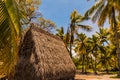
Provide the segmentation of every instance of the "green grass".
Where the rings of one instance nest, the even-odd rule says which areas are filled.
[[[120,78],[120,76],[112,76],[109,78]]]
[[[119,72],[115,71],[117,72],[113,71],[108,72],[111,74],[117,74]]]
[[[91,72],[92,74],[93,70],[94,69],[88,69],[87,72]]]

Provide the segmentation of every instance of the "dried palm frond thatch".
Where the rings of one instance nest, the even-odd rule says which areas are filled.
[[[61,39],[56,36],[53,35],[39,28],[35,27],[31,27],[27,32],[25,36],[24,35],[24,39],[20,49],[19,55],[19,59],[18,63],[16,67],[16,71],[14,79],[17,80],[72,80],[74,78],[75,72],[75,68],[74,63],[73,63],[65,46],[65,45]]]

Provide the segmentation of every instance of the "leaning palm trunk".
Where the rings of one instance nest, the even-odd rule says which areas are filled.
[[[119,41],[117,29],[117,23],[115,17],[115,11],[114,7],[112,8],[113,14],[113,24],[115,33],[116,45],[117,50],[116,51],[118,55],[118,68],[119,72],[118,70],[118,76],[120,76],[120,54]]]

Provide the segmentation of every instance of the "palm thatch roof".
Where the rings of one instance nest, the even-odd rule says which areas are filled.
[[[23,42],[20,48],[19,56],[19,60],[17,65],[16,67],[16,71],[14,79],[17,80],[68,80],[74,78],[75,72],[75,68],[74,63],[73,63],[65,46],[65,45],[61,39],[56,36],[53,35],[39,28],[35,27],[31,27],[27,32],[24,38]]]

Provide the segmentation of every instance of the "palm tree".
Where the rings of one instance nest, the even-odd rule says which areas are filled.
[[[110,33],[107,29],[106,27],[106,29],[102,28],[99,28],[99,32],[96,32],[98,36],[99,40],[99,44],[100,42],[99,47],[101,52],[101,56],[99,62],[100,63],[104,66],[105,66],[107,74],[109,72],[108,67],[108,66],[110,62],[111,58],[110,49],[109,51],[110,46],[107,45],[109,45],[108,41],[109,43],[108,39],[110,35]],[[107,46],[105,46],[106,43]]]
[[[86,35],[82,33],[81,34],[77,34],[77,39],[75,39],[75,50],[74,48],[75,51],[80,57],[82,61],[81,60],[82,64],[82,73],[85,73],[86,71],[85,65],[87,61],[86,59],[87,55],[86,56],[87,52],[87,41],[88,39]]]
[[[89,31],[91,30],[91,27],[87,25],[83,25],[79,23],[83,21],[87,19],[86,18],[82,16],[75,10],[71,13],[70,17],[70,21],[71,19],[70,24],[70,35],[71,33],[70,42],[70,55],[72,58],[72,46],[74,39],[74,35],[76,32],[78,28],[79,28]]]
[[[91,8],[86,12],[85,16],[87,16],[94,15],[92,17],[92,21],[95,22],[97,21],[98,25],[99,26],[103,26],[103,25],[105,22],[108,17],[108,19],[109,21],[113,30],[115,33],[116,45],[117,51],[116,51],[118,54],[118,63],[119,69],[118,76],[120,76],[120,50],[119,46],[118,42],[119,44],[118,38],[119,40],[118,36],[117,23],[117,22],[115,17],[120,14],[114,14],[117,12],[119,13],[120,11],[120,6],[119,8],[120,2],[120,0],[98,0],[95,5],[91,6],[93,7]]]
[[[98,36],[94,35],[93,34],[91,39],[90,37],[89,43],[91,43],[91,47],[92,45],[91,50],[93,57],[92,57],[94,61],[94,65],[93,69],[95,74],[97,74],[97,70],[96,67],[97,69],[97,64],[98,60],[97,59],[99,56],[98,52],[100,49],[99,43],[99,39]]]
[[[99,32],[96,32],[100,40],[100,44],[103,46],[104,46],[106,42],[108,45],[108,38],[110,37],[110,33],[108,29],[109,28],[99,28]]]
[[[27,17],[31,17],[31,15],[27,15],[28,10],[27,10],[25,9],[29,9],[29,11],[33,12],[36,11],[31,8],[34,7],[34,9],[37,5],[29,5],[29,7],[25,7],[25,4],[24,3],[28,4],[28,2],[24,2],[27,0],[23,1],[25,0],[0,0],[0,34],[1,32],[0,37],[0,78],[2,75],[2,77],[6,76],[10,77],[10,75],[14,74],[14,69],[18,59],[18,52],[21,35],[22,29],[21,31],[22,27],[20,26],[22,26],[21,22],[25,22],[23,21],[27,20]],[[33,3],[32,2],[33,2],[37,0],[35,0],[33,1],[30,3],[35,4]],[[38,0],[37,1],[38,2]]]
[[[109,67],[114,65],[111,65],[115,63],[112,63],[116,61],[113,60],[115,55],[112,54],[113,49],[114,49],[113,45],[110,44],[106,46],[102,46],[101,55],[99,62],[99,64],[100,62],[102,66],[105,67],[107,75],[109,72]]]
[[[63,41],[64,33],[64,28],[62,27],[59,28],[61,29],[56,29],[57,33],[56,35],[59,36]]]
[[[21,28],[19,15],[18,10],[19,10],[17,5],[16,4],[15,0],[2,0],[2,1],[0,0],[0,64],[1,62],[0,67],[0,74],[2,77],[10,75],[12,73],[14,73],[14,69],[17,62],[18,56],[17,56],[19,44],[21,33]]]

